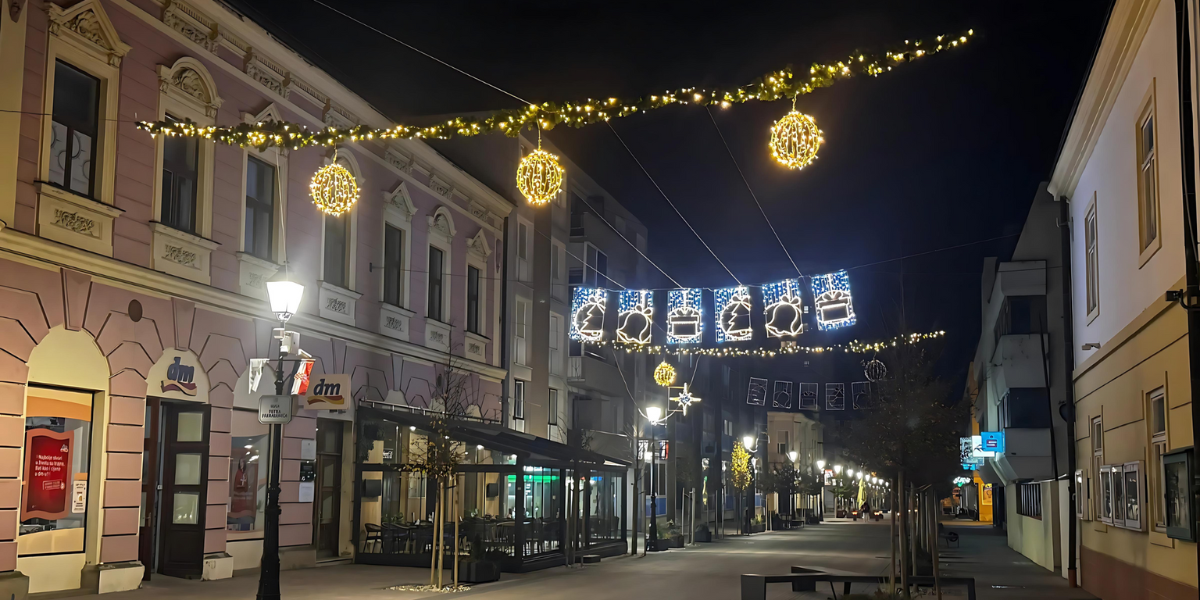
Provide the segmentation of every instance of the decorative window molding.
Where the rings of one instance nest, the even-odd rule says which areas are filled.
[[[425,343],[426,347],[444,352],[449,352],[451,347],[451,326],[436,320],[427,318],[425,321]]]
[[[492,251],[487,239],[482,228],[481,228],[474,237],[467,240],[467,247],[470,254],[469,258],[477,258],[482,261],[476,265],[482,270],[480,271],[486,273],[485,263]]]
[[[265,283],[286,261],[286,242],[283,230],[288,202],[288,181],[289,149],[273,147],[262,151],[247,149],[242,150],[242,167],[240,181],[238,256],[239,260],[239,282],[242,294],[266,300]],[[245,240],[248,161],[251,156],[275,167],[275,206],[272,223],[272,244],[271,261],[246,253]],[[247,124],[282,119],[282,113],[273,102],[257,114],[242,113],[242,121]]]
[[[280,269],[280,265],[245,252],[235,253],[239,261],[239,290],[241,294],[263,300],[268,300],[265,284]]]
[[[396,188],[389,192],[385,191],[383,194],[385,213],[385,217],[394,217],[399,221],[406,223],[410,223],[417,210],[411,199],[411,196],[408,189],[407,182],[401,182]]]
[[[112,221],[125,211],[104,203],[88,199],[49,184],[38,182],[35,187],[39,198],[38,211],[39,235],[44,238],[56,241],[106,256],[112,256]]]
[[[490,341],[488,338],[468,331],[464,335],[464,342],[463,355],[467,358],[481,362],[487,363],[486,352],[487,345]]]
[[[452,244],[453,239],[456,235],[456,229],[452,214],[445,206],[439,206],[433,213],[427,217],[428,223],[428,230],[431,240],[436,238],[448,245]],[[448,247],[445,251],[449,252]]]
[[[445,181],[436,173],[431,173],[429,176],[429,181],[428,185],[431,190],[445,198],[451,198],[454,194],[455,190],[453,186]]]
[[[215,120],[217,112],[223,101],[217,94],[215,83],[205,67],[199,60],[189,57],[181,57],[170,67],[159,65],[158,70],[161,92],[173,99],[181,102],[190,107],[191,111],[202,114],[206,118]]]
[[[381,303],[379,332],[383,335],[404,341],[410,341],[411,318],[415,315],[415,311],[385,303]]]
[[[321,280],[319,284],[319,316],[355,327],[356,301],[361,298],[362,294]]]
[[[243,68],[245,73],[264,87],[287,100],[291,90],[291,76],[289,72],[268,58],[256,52],[250,47],[245,54]]]
[[[220,45],[220,38],[217,24],[194,7],[179,0],[166,0],[163,8],[161,20],[166,25],[211,53],[216,53]]]
[[[210,257],[213,250],[221,245],[217,242],[169,227],[158,222],[151,222],[152,238],[151,267],[155,270],[198,282],[207,285],[211,284],[210,273]]]
[[[49,29],[51,36],[62,40],[88,54],[92,57],[114,68],[119,67],[123,58],[132,48],[121,41],[114,27],[103,9],[100,0],[84,0],[67,9],[52,3],[48,3]]]
[[[1139,239],[1139,267],[1144,266],[1162,246],[1162,229],[1160,205],[1159,166],[1158,146],[1160,141],[1158,134],[1158,119],[1156,109],[1156,79],[1152,78],[1150,86],[1143,100],[1134,125],[1136,156],[1137,207]]]
[[[359,124],[360,120],[354,115],[344,108],[327,99],[323,109],[322,119],[326,126],[342,129],[349,129],[354,127]]]
[[[468,209],[472,215],[493,227],[496,227],[494,217],[488,209],[480,203],[474,200],[469,200],[468,205]]]
[[[412,229],[411,220],[416,211],[407,190],[406,184],[402,182],[391,192],[384,192],[384,219],[379,230],[381,242],[377,258],[379,264],[372,267],[372,272],[378,270],[379,301],[383,304],[390,306],[385,300],[385,281],[387,264],[386,249],[387,226],[391,226],[401,231],[401,260],[399,276],[401,280],[400,302],[403,307],[411,307],[412,269]],[[406,312],[411,316],[412,311],[402,308]]]
[[[413,170],[414,164],[413,158],[409,155],[393,147],[390,147],[385,150],[384,157],[385,162],[407,174],[411,174]]]

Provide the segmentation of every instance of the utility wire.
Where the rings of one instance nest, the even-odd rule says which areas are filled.
[[[684,287],[680,284],[640,250],[635,243],[631,241],[619,230],[614,226],[582,196],[576,196],[582,201],[594,212],[592,213],[607,225],[615,232],[640,255],[652,265],[678,288]]]
[[[739,164],[734,156],[713,115],[710,107],[706,106],[706,111],[716,130],[727,152],[751,196],[754,200],[768,226],[776,238],[788,259],[796,270],[798,276],[803,277],[803,273],[800,270],[784,244],[755,194]]]
[[[613,134],[627,151],[631,157],[654,186],[671,207],[713,257],[727,272],[740,287],[742,283],[716,254],[691,225],[654,179],[629,147],[615,130],[610,123],[606,121],[605,123]]]

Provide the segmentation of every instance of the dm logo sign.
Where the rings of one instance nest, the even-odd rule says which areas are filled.
[[[197,392],[197,386],[195,382],[195,366],[181,364],[182,357],[176,356],[171,364],[167,367],[166,378],[161,381],[161,391],[164,393],[172,391],[179,392],[188,396],[195,396]]]
[[[327,375],[313,377],[304,396],[304,408],[314,410],[347,410],[351,394],[350,376],[342,374]]]

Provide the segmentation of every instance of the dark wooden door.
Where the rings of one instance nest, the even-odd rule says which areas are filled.
[[[160,401],[156,398],[147,398],[145,413],[144,442],[143,449],[141,497],[141,521],[139,525],[139,561],[144,565],[145,571],[142,580],[150,580],[155,565],[155,520],[157,513],[157,495],[159,479],[160,456]]]
[[[343,422],[335,420],[318,419],[317,448],[315,471],[314,518],[314,534],[318,559],[339,556],[339,539],[342,448]]]
[[[162,491],[160,504],[158,573],[175,577],[198,578],[202,575],[208,473],[209,409],[207,405],[188,403],[163,403],[162,472]]]

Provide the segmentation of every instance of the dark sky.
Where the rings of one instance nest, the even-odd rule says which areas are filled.
[[[827,139],[816,164],[797,173],[771,162],[767,147],[770,124],[790,108],[785,102],[747,104],[716,112],[717,121],[743,171],[794,258],[806,273],[848,268],[962,244],[967,246],[850,270],[860,324],[836,335],[808,334],[801,344],[877,339],[908,331],[946,330],[949,335],[941,368],[950,376],[962,378],[979,336],[979,282],[983,256],[1009,256],[1039,182],[1048,177],[1070,110],[1106,17],[1107,1],[867,2],[729,2],[711,6],[678,2],[416,2],[323,0],[399,39],[517,95],[536,101],[643,95],[675,86],[738,85],[786,64],[803,65],[905,40],[975,29],[974,41],[960,49],[917,61],[876,78],[856,78],[800,98],[796,108],[815,117]],[[615,129],[705,240],[744,283],[775,281],[796,274],[764,222],[703,107],[676,107],[614,122]],[[393,118],[513,107],[518,102],[345,18],[311,0],[235,0],[248,14]],[[649,227],[649,257],[684,285],[715,287],[734,283],[674,213],[606,126],[578,129],[559,128],[547,136]]]

